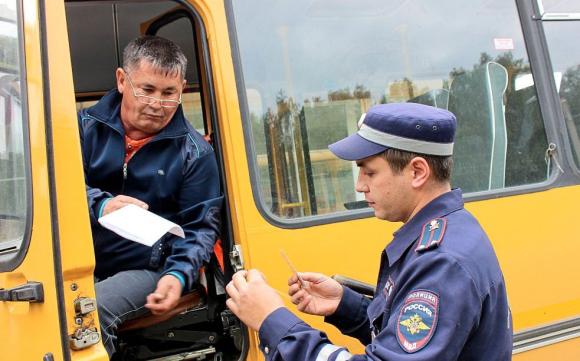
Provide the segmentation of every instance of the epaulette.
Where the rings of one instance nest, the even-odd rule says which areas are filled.
[[[421,252],[438,247],[441,242],[442,242],[446,227],[447,220],[444,218],[437,218],[430,221],[423,226],[421,234],[419,238],[418,244],[415,250],[417,252]]]

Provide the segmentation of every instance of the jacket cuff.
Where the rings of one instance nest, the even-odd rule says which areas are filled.
[[[184,289],[185,291],[185,284],[186,286],[185,278],[182,272],[178,271],[170,271],[164,274],[167,275],[171,275],[178,279],[182,287],[182,294]]]
[[[90,217],[92,224],[98,224],[98,219],[101,215],[102,211],[101,210],[101,206],[105,207],[104,206],[103,202],[113,198],[114,196],[108,192],[104,192],[97,188],[93,188],[86,186],[87,198],[89,209]]]
[[[112,198],[107,198],[103,200],[102,200],[99,206],[99,210],[98,212],[97,219],[101,218],[102,216],[102,214],[106,205]]]
[[[285,307],[280,307],[268,315],[261,325],[259,330],[260,348],[265,354],[269,354],[271,351],[276,349],[281,340],[288,332],[292,328],[297,324],[302,322],[304,322]]]
[[[363,301],[364,296],[348,288],[343,286],[343,294],[339,304],[335,312],[331,315],[325,317],[325,322],[329,323],[341,329],[346,326],[351,325],[357,322],[359,315],[358,311]]]

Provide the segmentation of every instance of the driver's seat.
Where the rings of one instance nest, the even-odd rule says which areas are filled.
[[[166,314],[157,316],[150,314],[124,322],[118,329],[118,351],[112,360],[160,360],[167,356],[180,355],[186,359],[197,360],[207,359],[222,360],[224,352],[239,353],[242,343],[242,335],[239,322],[225,306],[223,255],[221,251],[221,242],[217,241],[210,261],[200,273],[200,282],[195,289],[182,296],[177,306]]]

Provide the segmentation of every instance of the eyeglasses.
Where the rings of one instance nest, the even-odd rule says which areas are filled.
[[[177,107],[181,104],[182,100],[182,95],[180,92],[178,100],[167,99],[163,99],[155,97],[139,94],[136,93],[135,88],[127,71],[124,71],[130,84],[134,96],[140,103],[150,105],[154,104],[155,102],[159,102],[161,107],[168,108],[173,108]]]

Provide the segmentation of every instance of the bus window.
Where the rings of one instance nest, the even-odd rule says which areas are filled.
[[[0,1],[0,151],[0,269],[4,270],[15,268],[14,259],[25,252],[23,245],[25,238],[27,218],[29,209],[28,202],[30,196],[27,191],[27,181],[24,122],[22,109],[23,103],[21,84],[20,80],[23,76],[20,67],[20,40],[17,19],[17,1]]]
[[[577,34],[580,34],[580,17],[577,21],[555,22],[543,22],[546,38],[548,45],[557,88],[560,98],[560,102],[576,164],[580,168],[580,48],[571,45],[575,43]],[[580,12],[580,5],[576,3],[562,1],[558,2],[554,1],[544,1],[545,11],[552,11],[569,12],[571,11]]]
[[[553,13],[572,13],[570,12],[579,13],[580,11],[580,3],[576,0],[538,0],[540,5],[543,7],[544,12]]]
[[[309,1],[301,0],[276,2],[276,6],[264,6],[260,0],[232,1],[239,51],[240,73],[245,89],[241,101],[245,106],[244,118],[252,138],[255,190],[265,210],[277,219],[301,218],[345,211],[362,199],[353,189],[358,170],[352,163],[336,159],[327,149],[328,144],[356,131],[360,115],[374,104],[396,102],[416,102],[447,109],[455,113],[458,119],[453,186],[462,188],[466,193],[479,192],[495,193],[503,188],[541,183],[548,178],[548,167],[544,158],[547,142],[534,85],[523,81],[531,72],[515,2],[500,0],[477,0],[466,6],[464,1],[394,1],[368,0],[355,2],[322,0]]]
[[[77,102],[77,110],[94,105],[105,92],[115,87],[114,70],[122,65],[122,50],[129,41],[141,34],[142,27],[152,23],[158,16],[181,8],[177,3],[169,1],[149,2],[146,7],[139,3],[124,3],[116,1],[100,2],[69,2],[66,7],[69,29],[76,29],[69,34]],[[156,35],[170,39],[179,45],[189,60],[186,75],[187,85],[182,98],[182,106],[186,117],[197,131],[204,134],[204,117],[200,89],[200,84],[196,59],[197,44],[191,37],[193,25],[187,17],[175,19],[159,28]],[[93,15],[89,18],[85,17],[86,12]],[[102,45],[95,48],[95,42]]]

